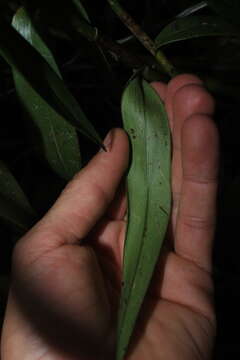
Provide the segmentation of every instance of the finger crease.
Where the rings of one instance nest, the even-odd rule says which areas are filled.
[[[217,177],[202,177],[202,178],[198,176],[184,175],[184,181],[196,184],[204,184],[202,185],[216,184],[217,182]]]
[[[181,222],[186,226],[190,228],[202,230],[208,230],[212,228],[214,228],[215,224],[214,217],[211,218],[213,219],[207,219],[202,217],[187,215],[181,215],[182,220]]]

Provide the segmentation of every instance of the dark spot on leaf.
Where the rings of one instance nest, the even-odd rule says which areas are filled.
[[[132,128],[130,128],[130,131],[133,135],[135,132],[136,131]]]
[[[168,217],[168,214],[166,210],[160,205],[159,206],[160,211],[161,209]]]
[[[136,137],[134,134],[132,137],[135,141]]]

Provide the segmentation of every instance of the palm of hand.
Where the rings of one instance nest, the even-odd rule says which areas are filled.
[[[126,137],[119,129],[115,134],[112,149],[105,161],[106,154],[99,154],[89,167],[76,177],[47,216],[19,242],[14,255],[13,264],[13,285],[6,316],[2,340],[2,360],[19,358],[19,351],[22,359],[63,360],[113,358],[111,351],[114,347],[116,311],[120,287],[121,258],[125,229],[125,203],[124,198],[114,200],[106,217],[98,220],[112,199],[116,187],[127,164],[127,159],[123,154],[127,147]],[[216,132],[207,115],[211,113],[211,98],[199,85],[199,80],[192,76],[181,76],[171,82],[167,89],[162,84],[154,85],[165,100],[173,130],[173,140],[176,148],[173,154],[173,191],[175,199],[171,227],[171,235],[164,255],[161,259],[141,313],[127,359],[132,360],[158,359],[181,360],[206,359],[210,356],[214,331],[214,316],[211,300],[212,291],[210,250],[213,228],[216,163],[217,145],[208,151],[208,161],[204,155],[199,155],[210,138],[216,142]],[[84,194],[87,205],[84,209],[85,213],[69,208],[70,216],[66,217],[61,204],[72,203],[73,193],[83,195],[79,189],[79,183],[84,187],[85,178],[100,172],[97,166],[105,168],[111,157],[122,157],[111,167],[116,167],[118,173],[114,179],[106,179],[106,189],[112,188],[111,194],[107,194],[93,183],[92,196]],[[189,137],[186,133],[197,126],[206,135],[204,140],[199,136],[195,144],[188,141]],[[188,202],[187,208],[192,207],[188,216],[184,210],[186,198],[190,197],[193,193],[197,204],[193,206]],[[78,241],[86,235],[96,221],[98,222],[93,231],[88,235],[87,246],[79,246]],[[191,104],[185,114],[181,101],[182,97]],[[179,132],[187,118],[191,119],[182,136]],[[100,206],[92,213],[90,209],[91,218],[87,214],[94,202]],[[186,139],[184,147],[180,149],[177,145],[183,135]],[[184,179],[182,168],[193,172]],[[198,202],[198,198],[208,197],[212,200]],[[174,124],[174,111],[177,111],[178,123]],[[205,113],[205,119],[199,119],[198,113]],[[178,194],[183,192],[184,196],[182,201]],[[79,229],[79,223],[86,224]],[[194,90],[197,95],[190,95]],[[115,173],[111,168],[108,173]],[[107,181],[114,185],[108,186]],[[198,214],[204,214],[204,218]]]

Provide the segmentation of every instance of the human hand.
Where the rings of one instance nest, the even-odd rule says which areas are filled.
[[[128,164],[128,142],[126,134],[120,128],[111,131],[113,143],[106,142],[108,153],[100,152],[92,160],[68,185],[55,204],[40,222],[35,225],[17,244],[13,255],[12,282],[2,334],[1,349],[1,360],[77,360],[114,359],[116,318],[121,282],[122,255],[125,230],[126,197],[119,184]],[[154,83],[154,87],[165,102],[172,130],[173,142],[172,178],[173,204],[172,218],[165,247],[143,306],[126,360],[197,360],[210,359],[215,331],[215,318],[212,300],[213,288],[211,273],[211,252],[215,221],[215,205],[218,165],[218,134],[211,117],[214,110],[213,100],[203,87],[201,81],[193,75],[179,75],[168,84]]]

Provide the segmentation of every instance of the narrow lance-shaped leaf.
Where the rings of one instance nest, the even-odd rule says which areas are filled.
[[[11,200],[10,200],[6,197],[4,195],[0,194],[0,219],[5,223],[11,226],[11,228],[15,229],[19,234],[23,234],[28,231],[31,226],[34,223],[29,221],[29,215],[21,210],[23,209],[17,205]]]
[[[180,18],[189,16],[203,9],[208,6],[207,2],[206,1],[202,1],[189,7],[177,15],[176,18]]]
[[[98,31],[91,24],[91,22],[86,10],[80,0],[70,0],[66,1],[52,0],[50,2],[47,0],[42,0],[41,2],[34,0],[25,0],[25,3],[32,19],[33,18],[37,17],[41,25],[49,26],[54,29],[65,33],[67,37],[77,42],[81,39],[82,41],[82,29],[85,35],[88,34],[91,40],[95,39]],[[94,41],[86,42],[84,45],[86,49],[90,54],[93,63],[96,64],[102,83],[109,93],[119,99],[118,89],[119,85],[115,77],[115,75],[109,62],[103,50],[98,43]]]
[[[209,36],[225,36],[235,37],[240,36],[239,29],[232,25],[226,22],[220,18],[213,16],[194,16],[190,17],[186,17],[178,19],[166,26],[155,39],[156,46],[159,48],[164,45],[185,40]]]
[[[0,17],[0,53],[12,68],[22,74],[23,76],[40,96],[63,117],[86,136],[96,143],[100,144],[101,140],[99,136],[92,125],[88,120],[75,99],[66,87],[63,81],[40,54],[11,26],[5,22],[5,20]]]
[[[116,78],[110,63],[108,60],[104,50],[102,49],[100,45],[94,42],[91,42],[87,44],[90,45],[92,49],[92,59],[93,61],[96,65],[99,70],[99,75],[101,79],[103,86],[107,88],[108,93],[109,95],[110,92],[111,96],[119,98],[118,96],[119,84]],[[79,14],[78,16],[83,18],[84,19],[90,24],[92,23],[91,22],[86,10],[82,4],[79,0],[72,0]],[[64,7],[63,10],[64,12]]]
[[[23,191],[19,185],[14,177],[4,163],[0,160],[0,219],[10,225],[16,229],[21,232],[27,231],[32,224],[36,218],[36,215]]]
[[[208,5],[220,15],[224,18],[233,23],[240,25],[240,1],[238,0],[207,0]]]
[[[97,35],[97,31],[94,27],[89,24],[89,18],[87,13],[80,0],[50,0],[23,0],[24,5],[27,10],[30,14],[32,18],[40,20],[40,23],[46,24],[54,29],[65,33],[68,37],[72,38],[77,33],[83,33],[90,41],[94,41]]]
[[[169,125],[163,103],[153,88],[146,81],[136,77],[128,86],[124,93],[122,103],[122,111],[124,126],[130,137],[132,148],[132,160],[127,179],[128,191],[128,224],[124,252],[123,277],[123,285],[119,313],[117,355],[117,360],[123,359],[139,312],[151,279],[160,251],[165,236],[170,214],[171,200],[170,172],[171,166],[171,145]]]
[[[80,165],[81,161],[77,134],[73,126],[68,123],[36,92],[25,78],[17,71],[13,69],[13,73],[15,82],[15,86],[20,100],[28,117],[30,117],[31,122],[30,126],[35,127],[31,134],[34,134],[32,141],[39,147],[41,152],[46,159],[53,170],[61,177],[67,180],[71,179],[74,174],[80,170]],[[21,7],[13,18],[13,25],[18,32],[33,46],[37,49],[42,56],[43,56],[60,78],[61,76],[59,70],[53,56],[48,48],[36,31],[25,10]]]
[[[78,10],[80,15],[87,21],[90,23],[90,20],[86,10],[82,4],[80,0],[72,0],[74,5],[75,5],[76,9]]]

